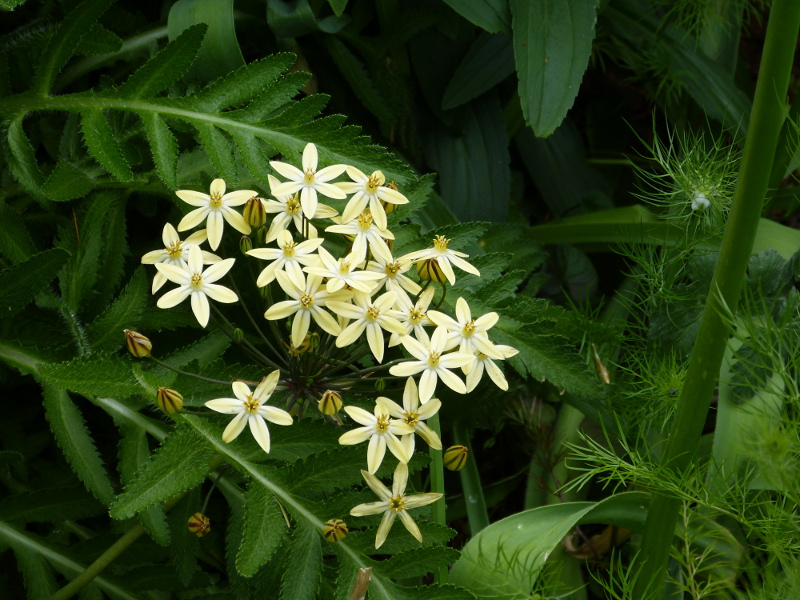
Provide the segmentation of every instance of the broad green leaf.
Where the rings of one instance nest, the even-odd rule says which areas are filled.
[[[55,438],[67,461],[90,492],[99,500],[107,505],[113,500],[114,492],[107,474],[90,433],[79,410],[72,401],[66,391],[50,385],[43,385],[45,414]]]
[[[467,20],[490,33],[495,33],[499,31],[511,31],[511,16],[507,0],[445,0],[445,3]]]
[[[281,510],[275,497],[260,485],[255,484],[250,486],[245,495],[245,512],[241,544],[236,555],[236,567],[240,574],[246,577],[251,577],[268,561],[281,544],[286,528],[286,524]]]
[[[25,190],[38,199],[45,198],[41,189],[44,179],[35,156],[35,151],[23,129],[24,112],[9,121],[5,121],[2,128],[4,140],[3,148],[6,160],[14,177]]]
[[[48,93],[55,77],[75,52],[83,38],[91,31],[91,27],[113,2],[113,0],[87,0],[76,5],[76,7],[60,24],[45,49],[33,75],[31,90],[34,95],[43,96]]]
[[[125,487],[125,492],[116,499],[110,509],[111,518],[120,519],[128,518],[149,506],[160,503],[201,483],[208,474],[210,460],[213,454],[210,448],[187,426],[178,429],[167,438],[148,464],[142,468],[136,479]]]
[[[645,508],[649,502],[649,495],[639,492],[629,492],[614,495],[600,502],[575,502],[545,506],[515,514],[490,525],[469,541],[450,571],[450,582],[468,589],[479,598],[510,600],[528,600],[532,589],[549,554],[574,527],[584,523],[616,525],[635,530],[643,528],[645,517]]]
[[[144,113],[141,115],[145,128],[146,135],[150,146],[156,170],[160,178],[169,189],[177,189],[178,142],[162,118],[156,113]]]
[[[28,523],[33,522],[56,523],[66,520],[77,520],[105,513],[105,507],[86,491],[84,486],[45,488],[6,497],[0,504],[0,520],[11,522]]]
[[[493,35],[483,32],[472,45],[454,73],[445,90],[442,102],[442,108],[448,110],[462,105],[488,91],[514,72],[515,68],[513,47],[508,36],[503,33],[498,33]]]
[[[52,569],[46,560],[37,552],[29,548],[17,544],[12,551],[17,560],[17,568],[23,577],[28,600],[45,600],[57,591],[58,587]]]
[[[439,180],[443,200],[458,218],[464,221],[482,220],[498,222],[504,221],[508,212],[510,189],[510,156],[508,150],[508,140],[502,110],[497,94],[489,93],[474,101],[466,109],[466,123],[460,135],[455,135],[442,131],[430,140],[430,163],[439,173]]]
[[[130,167],[101,108],[81,110],[81,129],[89,152],[107,171],[117,179],[124,182],[130,181],[134,178]]]
[[[121,347],[123,340],[121,333],[126,328],[135,329],[147,301],[148,295],[148,289],[147,280],[143,268],[139,267],[135,272],[129,283],[122,291],[116,300],[88,326],[86,332],[94,350],[110,350]]]
[[[446,569],[458,559],[460,554],[457,550],[445,547],[424,547],[397,554],[388,559],[381,565],[383,572],[387,577],[396,578],[407,578],[426,575],[435,571],[440,568]]]
[[[180,34],[180,35],[133,73],[119,88],[119,95],[126,98],[146,98],[154,96],[168,88],[181,78],[191,66],[200,49],[207,27],[204,23],[191,26]]]
[[[574,103],[591,54],[592,44],[595,35],[596,11],[599,0],[510,0],[515,58],[519,80],[519,94],[526,123],[532,127],[538,137],[547,137],[557,129]]]
[[[123,358],[115,356],[101,356],[94,354],[63,363],[49,363],[40,365],[40,373],[45,380],[53,385],[81,394],[116,397],[124,397],[142,392],[142,388],[133,375],[130,364],[129,357]]]
[[[320,532],[306,523],[299,522],[294,530],[293,536],[286,553],[284,574],[281,583],[281,590],[280,599],[285,600],[314,600],[319,586],[322,567],[322,547],[323,539]]]
[[[98,23],[94,23],[82,38],[79,44],[74,50],[75,54],[105,54],[118,52],[121,48],[123,44],[123,40],[118,36]]]
[[[28,303],[33,300],[35,294],[46,287],[55,277],[68,259],[68,254],[62,250],[55,248],[37,254],[18,264],[0,271],[0,313],[5,318],[12,317],[25,308]]]
[[[237,69],[245,64],[236,36],[233,11],[234,7],[233,0],[180,0],[171,6],[168,18],[168,30],[170,40],[174,40],[184,31],[194,25],[203,23],[208,26],[199,54],[189,73],[189,78],[194,78],[206,83]]]
[[[42,190],[49,199],[56,201],[66,201],[83,197],[89,193],[94,187],[94,181],[83,170],[68,162],[59,161],[54,169],[42,186]]]

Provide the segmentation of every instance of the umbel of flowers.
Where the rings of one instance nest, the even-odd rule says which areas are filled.
[[[448,248],[449,240],[437,235],[429,248],[396,257],[386,215],[409,201],[379,170],[369,175],[352,166],[342,164],[320,167],[316,146],[306,145],[300,168],[283,162],[269,163],[286,182],[269,175],[273,199],[264,199],[254,190],[227,191],[225,181],[215,178],[208,193],[180,190],[177,197],[194,207],[175,228],[167,222],[163,231],[164,248],[146,253],[141,262],[156,266],[152,289],[157,294],[168,281],[176,285],[158,298],[157,306],[167,309],[189,300],[193,314],[203,328],[212,320],[232,337],[264,372],[261,382],[233,381],[232,395],[205,402],[207,408],[233,417],[223,432],[223,442],[231,442],[247,428],[265,453],[270,451],[269,424],[291,426],[294,414],[309,417],[305,409],[317,407],[316,416],[342,427],[338,412],[348,395],[375,397],[372,411],[352,404],[342,408],[357,426],[342,433],[340,445],[366,444],[364,479],[380,500],[352,508],[351,516],[383,514],[374,546],[380,548],[397,516],[412,535],[421,541],[421,532],[406,510],[437,502],[443,493],[406,494],[408,466],[419,436],[434,452],[443,450],[439,434],[425,422],[437,414],[442,403],[434,396],[440,383],[463,395],[472,391],[485,372],[500,389],[509,387],[497,363],[517,353],[512,347],[493,344],[489,336],[498,319],[496,312],[474,317],[465,299],[457,298],[455,316],[441,312],[446,286],[456,283],[456,269],[480,276],[465,254]],[[241,306],[260,338],[255,344],[247,340],[214,304],[241,302],[236,282],[224,283],[237,260],[252,260],[259,267],[250,271],[263,299],[263,307]],[[211,251],[221,250],[222,235],[230,228],[245,236],[246,259],[224,258],[202,248],[206,241]],[[399,462],[390,488],[375,476],[388,450]],[[380,394],[388,380],[403,384],[402,405]],[[268,403],[277,389],[287,401],[282,409]],[[127,334],[137,356],[148,356],[136,340],[134,331]],[[342,202],[341,213],[322,201]],[[433,306],[437,284],[443,289],[438,303]],[[339,534],[326,539],[339,540],[348,529],[344,525]],[[179,233],[204,226],[182,239]],[[389,351],[397,357],[384,363]],[[335,181],[345,173],[349,180]]]

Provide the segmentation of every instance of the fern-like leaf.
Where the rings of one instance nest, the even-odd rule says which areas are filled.
[[[151,150],[157,173],[165,185],[172,190],[177,189],[178,142],[162,118],[156,113],[143,113],[141,117],[145,127],[146,134]]]
[[[81,128],[88,150],[108,172],[121,181],[131,181],[133,177],[132,170],[125,157],[101,108],[81,110]]]
[[[299,522],[294,530],[293,537],[286,554],[284,573],[281,585],[281,600],[314,600],[319,585],[322,568],[322,543],[323,539],[318,531],[305,522]]]
[[[261,486],[256,484],[251,486],[245,495],[245,512],[241,543],[236,556],[236,567],[240,574],[246,577],[250,577],[256,573],[260,567],[266,563],[281,544],[286,528],[284,518],[276,498]]]

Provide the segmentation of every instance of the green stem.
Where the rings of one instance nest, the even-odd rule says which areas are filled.
[[[231,384],[231,381],[225,381],[209,378],[175,368],[167,363],[160,360],[151,355],[148,358],[161,366],[179,374],[194,378],[200,380],[208,382],[227,386]]]
[[[478,469],[475,461],[467,428],[462,422],[456,422],[453,427],[454,440],[456,444],[465,446],[468,450],[468,459],[465,466],[459,471],[465,500],[468,519],[472,537],[489,525],[489,519]]]
[[[784,106],[800,23],[800,7],[795,0],[775,0],[772,7],[755,95],[751,120],[732,208],[696,341],[691,356],[687,374],[663,457],[664,466],[680,473],[689,466],[699,442],[716,383],[729,333],[727,324],[722,317],[724,304],[735,310],[741,293],[774,158],[777,141],[784,118]],[[648,600],[661,596],[671,546],[681,500],[654,492],[648,513],[641,548],[633,567],[638,574],[632,597]]]
[[[443,497],[432,505],[434,522],[442,526],[446,526],[446,502],[444,478],[444,474],[443,453],[441,449],[435,449],[431,447],[428,452],[431,458],[430,470],[431,492],[436,493],[440,493]],[[427,424],[436,434],[441,440],[441,426],[438,412],[427,420]],[[447,583],[448,573],[447,568],[442,568],[434,573],[435,583]]]

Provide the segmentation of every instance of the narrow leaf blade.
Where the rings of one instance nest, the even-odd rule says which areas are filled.
[[[245,496],[245,517],[242,535],[242,541],[236,556],[236,568],[243,577],[251,577],[270,559],[281,543],[286,529],[285,521],[278,503],[277,499],[262,486],[253,481]]]
[[[124,156],[120,147],[104,114],[102,109],[86,109],[81,112],[82,119],[81,127],[88,150],[109,173],[119,180],[126,182],[134,178],[130,166]]]

